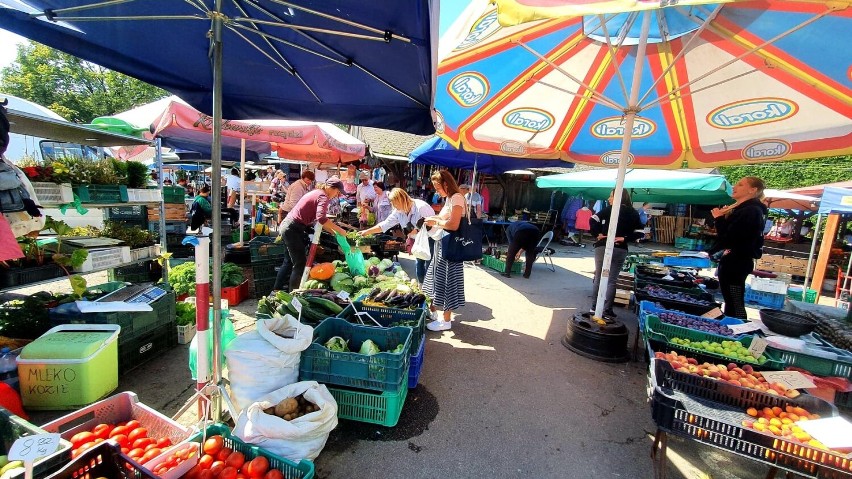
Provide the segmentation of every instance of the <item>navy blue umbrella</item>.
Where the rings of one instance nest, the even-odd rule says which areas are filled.
[[[532,168],[556,167],[571,168],[574,164],[557,159],[528,159],[470,152],[457,149],[438,136],[427,140],[410,153],[408,160],[412,163],[473,170],[475,165],[478,172],[495,175],[514,170]]]

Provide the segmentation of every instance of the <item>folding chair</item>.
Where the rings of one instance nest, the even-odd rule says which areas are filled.
[[[545,265],[549,267],[555,273],[555,266],[552,260],[552,256],[555,251],[548,246],[552,240],[554,235],[553,231],[547,231],[540,240],[536,248],[537,257],[543,257]]]

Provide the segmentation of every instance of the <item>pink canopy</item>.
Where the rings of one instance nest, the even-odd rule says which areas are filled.
[[[797,188],[787,190],[789,192],[818,197],[822,197],[823,192],[825,187],[832,187],[852,189],[852,180],[848,181],[845,181],[833,183]]]

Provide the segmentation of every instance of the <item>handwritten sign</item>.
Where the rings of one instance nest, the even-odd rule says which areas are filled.
[[[15,441],[9,451],[8,456],[9,460],[18,460],[31,463],[37,459],[48,456],[58,449],[60,442],[60,434],[46,433],[22,437]]]
[[[301,315],[302,310],[302,306],[301,302],[299,302],[297,298],[294,297],[291,301],[291,306]]]
[[[806,376],[800,372],[796,371],[765,371],[761,373],[765,379],[770,383],[779,383],[790,389],[813,388],[817,386]]]
[[[751,321],[740,324],[730,324],[726,326],[737,335],[759,330],[762,328],[762,324],[758,322]]]
[[[843,452],[849,452],[852,448],[852,424],[846,419],[840,416],[835,417],[804,421],[795,424],[827,447]]]
[[[760,337],[755,337],[752,341],[748,349],[749,353],[751,353],[755,358],[759,358],[763,353],[767,347],[768,343],[764,338]]]
[[[346,300],[348,300],[350,296],[348,292],[344,291],[340,291],[337,295],[337,297],[345,301]]]

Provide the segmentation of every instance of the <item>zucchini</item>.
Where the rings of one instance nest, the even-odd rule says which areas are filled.
[[[304,298],[313,306],[325,310],[328,314],[337,315],[344,309],[334,302],[329,300],[325,298],[315,297],[308,297]]]

